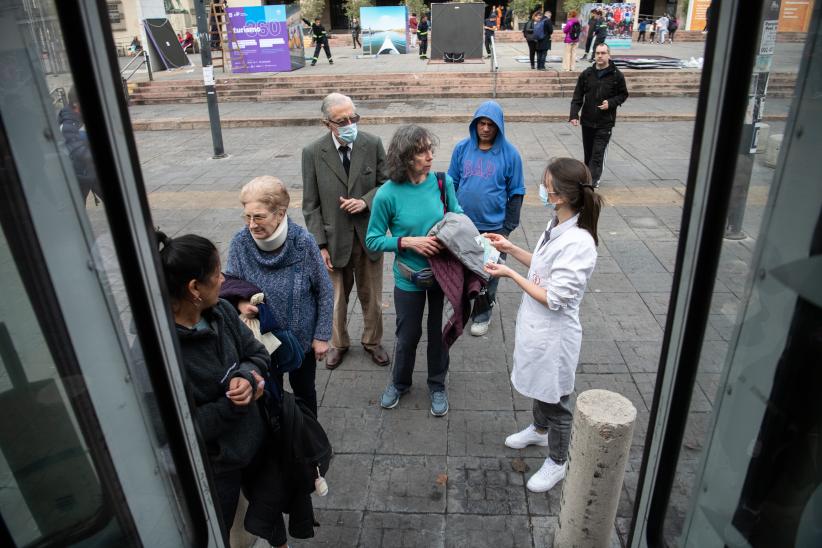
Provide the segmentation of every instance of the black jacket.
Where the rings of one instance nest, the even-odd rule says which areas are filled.
[[[186,375],[186,384],[194,401],[196,421],[215,472],[222,472],[243,468],[250,464],[260,448],[267,433],[266,425],[257,405],[235,406],[225,395],[231,378],[240,375],[256,387],[251,371],[255,371],[265,378],[269,365],[269,356],[264,346],[255,339],[251,331],[241,322],[235,308],[222,298],[216,305],[202,314],[210,327],[202,330],[192,329],[177,325],[176,329]]]
[[[314,39],[316,43],[320,43],[327,40],[327,33],[323,25],[317,25],[308,20],[303,18],[305,24],[311,27],[311,31]]]
[[[579,75],[573,96],[569,120],[579,119],[582,126],[598,128],[612,128],[615,124],[617,107],[623,104],[628,97],[628,92],[624,76],[611,61],[600,78],[594,65],[586,69]],[[604,100],[608,101],[609,107],[606,111],[597,108]]]

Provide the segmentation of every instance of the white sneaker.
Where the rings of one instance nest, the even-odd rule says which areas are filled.
[[[489,330],[490,323],[490,319],[485,322],[473,322],[470,329],[471,336],[483,336],[487,334]]]
[[[521,449],[530,445],[547,446],[548,444],[548,433],[540,434],[533,425],[533,423],[523,430],[507,437],[505,441],[505,445],[510,448],[517,449]]]
[[[527,482],[527,490],[534,492],[547,492],[566,476],[566,464],[557,464],[549,456],[541,467]]]

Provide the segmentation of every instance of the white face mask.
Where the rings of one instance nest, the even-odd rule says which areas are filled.
[[[287,216],[284,216],[283,219],[275,231],[268,238],[260,239],[254,238],[254,241],[258,248],[264,251],[273,251],[280,248],[285,242],[287,236],[288,220]]]

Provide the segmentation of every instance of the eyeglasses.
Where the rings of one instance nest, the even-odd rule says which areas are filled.
[[[252,221],[256,224],[260,224],[269,220],[272,216],[281,214],[283,213],[282,209],[275,212],[271,212],[263,214],[243,214],[242,217],[243,220],[248,226]]]
[[[325,121],[337,127],[342,127],[357,123],[358,123],[361,118],[359,114],[353,114],[352,116],[342,119],[344,120],[337,121],[329,119]]]

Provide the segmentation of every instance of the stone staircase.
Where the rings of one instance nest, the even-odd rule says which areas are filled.
[[[340,75],[329,81],[313,76],[277,76],[217,79],[216,86],[220,102],[270,102],[304,100],[318,101],[331,92],[339,92],[350,96],[355,100],[394,100],[423,99],[428,97],[445,98],[491,98],[494,92],[494,74],[481,72],[461,73],[421,73],[399,74]],[[512,98],[572,97],[578,73],[517,71],[499,73],[496,83],[496,98]],[[642,71],[625,71],[628,88],[632,97],[693,97],[698,95],[701,73],[697,70],[646,70]],[[204,103],[205,99],[202,84],[199,80],[139,82],[133,89],[129,99],[131,105]],[[795,73],[772,73],[767,94],[772,97],[792,97],[794,88]]]

